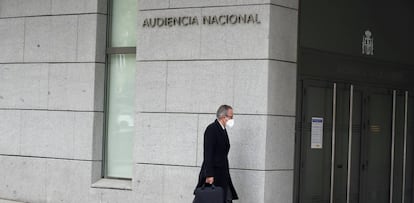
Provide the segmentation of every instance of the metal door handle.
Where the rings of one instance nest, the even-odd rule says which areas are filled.
[[[389,194],[390,192],[389,199],[390,197],[389,202],[392,203],[393,201],[393,192],[394,178],[395,152],[395,138],[396,120],[396,90],[393,90],[393,94],[392,119],[392,130],[391,134],[392,138],[391,149],[391,163],[390,182],[390,187]]]
[[[336,101],[337,85],[338,84],[334,83],[333,92],[333,97],[332,116],[332,128],[331,153],[331,172],[330,199],[330,203],[333,203],[334,188],[334,184],[335,160],[335,143],[336,119]]]
[[[364,170],[368,168],[368,161],[364,161],[366,162],[361,165],[361,169]]]
[[[406,176],[406,171],[407,153],[407,128],[408,110],[408,91],[405,91],[405,100],[404,125],[404,140],[403,159],[403,173],[402,198],[401,202],[404,203],[405,201],[405,194],[406,182],[405,184]]]
[[[352,84],[350,87],[350,100],[349,119],[349,125],[348,148],[348,162],[347,175],[347,193],[346,202],[348,203],[350,202],[350,198],[351,176],[351,171],[352,145],[352,133],[353,115],[353,99],[354,87]]]

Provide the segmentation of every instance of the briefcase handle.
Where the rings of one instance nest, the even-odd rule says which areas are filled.
[[[206,183],[203,183],[202,187],[201,188],[203,191],[206,186]],[[213,184],[208,184],[212,186],[210,187],[214,190],[216,186]]]

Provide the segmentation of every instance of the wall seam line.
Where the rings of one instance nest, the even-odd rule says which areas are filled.
[[[0,111],[38,111],[55,112],[69,112],[86,113],[105,113],[102,111],[95,111],[79,110],[61,110],[45,109],[27,109],[11,108],[0,108]]]
[[[289,63],[293,64],[297,64],[297,62],[293,61],[283,60],[279,59],[263,58],[244,58],[242,59],[184,59],[178,60],[166,59],[162,59],[156,60],[158,59],[150,60],[137,60],[137,62],[196,62],[209,61],[207,62],[216,61],[273,61]]]
[[[142,9],[138,10],[142,12],[150,11],[154,11],[171,10],[190,9],[195,9],[216,8],[220,8],[235,7],[239,7],[258,6],[274,6],[283,8],[291,10],[298,11],[298,8],[291,7],[283,5],[272,3],[259,3],[257,4],[245,4],[233,5],[235,4],[230,5],[226,5],[208,6],[197,6],[179,7],[173,7],[172,9],[170,4],[168,8],[156,8]]]
[[[137,113],[150,114],[180,114],[197,115],[215,115],[215,113],[197,112],[172,112],[174,111],[169,112],[165,112],[147,111],[140,111]],[[273,114],[258,114],[240,113],[236,113],[233,115],[240,116],[264,116],[281,117],[294,118],[297,116],[295,115],[291,115]]]
[[[93,14],[100,15],[108,15],[108,14],[97,12],[99,13],[95,13],[91,12],[92,13],[77,13],[59,14],[54,14],[56,15],[51,14],[39,15],[34,15],[18,16],[0,17],[0,20],[5,19],[10,19],[27,18],[44,17],[50,17],[63,16],[84,15],[95,15]]]
[[[294,171],[294,169],[260,169],[242,168],[233,168],[231,167],[228,169],[233,170],[249,171],[266,172],[285,172]],[[171,167],[180,167],[195,168],[199,168],[202,166],[192,165],[187,165],[171,164],[153,163],[148,163],[141,162],[137,163],[134,164],[138,165],[160,166]]]
[[[92,162],[100,162],[103,160],[95,160],[79,159],[63,158],[53,157],[39,156],[21,155],[4,154],[0,154],[0,156],[6,157],[10,157],[27,158],[43,159],[54,160],[58,160],[75,161]]]
[[[25,61],[25,46],[26,32],[26,18],[23,18],[24,22],[24,32],[23,36],[24,34],[23,39],[23,57],[22,61]]]
[[[105,62],[26,62],[22,61],[24,62],[0,62],[1,65],[20,65],[41,64],[105,64]]]

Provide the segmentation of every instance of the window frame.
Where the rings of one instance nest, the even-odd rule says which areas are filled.
[[[104,103],[104,123],[103,128],[104,126],[103,133],[102,164],[101,169],[102,173],[101,177],[105,179],[113,179],[128,180],[132,180],[132,177],[130,178],[114,177],[108,176],[108,139],[109,105],[109,100],[110,94],[109,90],[110,85],[110,73],[111,55],[120,54],[134,54],[136,57],[136,47],[112,47],[112,20],[113,4],[114,0],[108,0],[107,3],[108,12],[107,16],[106,39],[105,62],[105,68]]]

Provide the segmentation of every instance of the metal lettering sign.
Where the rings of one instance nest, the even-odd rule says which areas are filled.
[[[369,55],[373,55],[374,47],[374,43],[373,39],[372,34],[369,30],[366,30],[365,33],[365,35],[363,35],[362,46],[362,54]]]
[[[225,14],[227,15],[222,15],[200,16],[202,17],[196,16],[187,16],[165,17],[161,17],[145,18],[141,26],[145,28],[178,27],[182,27],[204,25],[219,25],[223,26],[225,25],[248,24],[262,24],[259,18],[259,14]]]

